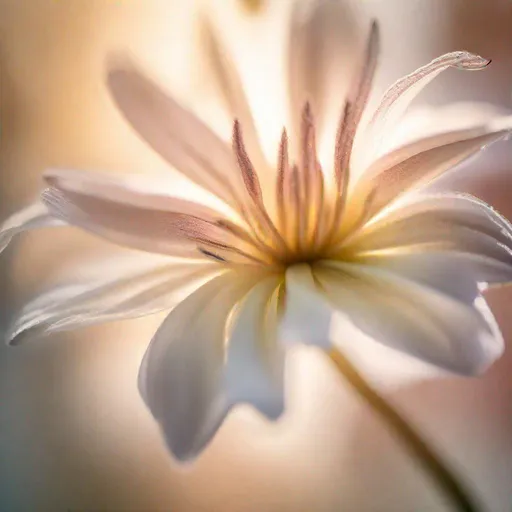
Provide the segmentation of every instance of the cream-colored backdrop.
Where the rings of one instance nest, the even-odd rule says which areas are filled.
[[[175,468],[164,450],[158,431],[137,394],[135,381],[139,361],[160,317],[60,335],[15,349],[0,348],[0,510],[8,512],[115,511],[238,512],[269,511],[395,511],[436,512],[443,509],[442,498],[381,426],[317,356],[304,351],[291,359],[290,411],[279,425],[271,427],[244,409],[230,419],[197,466],[186,471]],[[193,11],[198,0],[0,0],[0,213],[3,217],[30,200],[38,188],[40,171],[49,166],[90,168],[124,172],[166,172],[163,163],[144,146],[124,123],[109,100],[102,83],[106,54],[125,48],[167,80],[172,90],[202,112],[211,112],[203,77],[195,64]],[[506,0],[360,0],[360,10],[377,15],[383,24],[384,50],[379,86],[448,50],[467,49],[495,59],[486,73],[466,74],[451,72],[426,92],[422,99],[436,103],[461,99],[482,99],[508,106],[512,97],[512,5]],[[509,352],[484,378],[472,381],[453,379],[410,385],[396,392],[396,399],[478,491],[492,512],[508,512],[512,498],[512,357]],[[66,273],[80,272],[73,264],[108,249],[85,236],[63,230],[32,234],[2,257],[0,276],[0,318],[4,325],[21,300],[56,279],[66,261]],[[210,0],[230,40],[260,36],[267,51],[279,43],[279,29],[288,0],[267,0],[262,19],[246,20],[234,0]],[[498,171],[510,171],[510,149],[506,144],[471,165],[475,170],[471,187],[512,216],[511,179]],[[512,339],[512,324],[508,310],[512,293],[503,289],[490,297],[507,339]],[[267,88],[265,75],[254,88]],[[282,18],[278,23],[264,18],[271,15]]]

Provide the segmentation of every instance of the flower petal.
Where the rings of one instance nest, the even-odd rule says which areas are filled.
[[[375,20],[371,26],[361,68],[354,78],[348,92],[343,113],[336,137],[335,154],[335,177],[341,202],[344,202],[349,179],[349,167],[356,135],[365,108],[369,98],[380,51],[380,39],[379,28]]]
[[[185,200],[147,192],[130,186],[122,181],[99,176],[93,173],[52,171],[44,176],[52,187],[43,192],[42,199],[52,214],[70,224],[92,232],[118,244],[150,252],[198,258],[205,257],[201,247],[219,246],[219,250],[223,250],[228,242],[233,240],[234,235],[219,225],[222,215],[204,206]]]
[[[257,170],[260,179],[263,183],[263,189],[267,190],[272,185],[275,178],[275,172],[269,164],[263,152],[249,103],[245,94],[242,82],[235,65],[223,45],[220,37],[209,18],[204,17],[202,22],[203,47],[207,55],[206,63],[211,67],[211,74],[216,84],[219,95],[222,99],[225,107],[233,120],[237,119],[243,128],[244,138],[251,160]]]
[[[289,107],[291,119],[290,128],[290,136],[291,148],[294,158],[298,158],[300,151],[300,137],[301,113],[306,101],[310,103],[319,128],[320,139],[322,138],[327,116],[332,113],[338,116],[349,85],[350,70],[360,62],[354,62],[354,43],[357,31],[354,14],[346,2],[311,2],[300,0],[293,3],[290,28],[288,66],[288,84],[290,103]]]
[[[287,269],[286,278],[285,312],[280,324],[280,337],[287,343],[304,343],[326,348],[331,347],[330,336],[332,309],[319,292],[309,265],[295,265]]]
[[[194,115],[182,107],[151,80],[132,63],[126,62],[109,70],[108,85],[115,101],[125,117],[144,140],[174,167],[196,183],[225,201],[233,207],[238,207],[237,191],[241,190],[241,182],[236,164],[229,146],[225,143]]]
[[[277,335],[278,313],[278,288],[280,281],[279,276],[271,276],[254,287],[242,303],[229,339],[223,385],[230,405],[241,403],[250,403],[270,419],[277,419],[284,410],[284,376],[285,348],[278,344]]]
[[[512,282],[512,262],[508,265],[484,256],[462,252],[421,252],[396,251],[394,252],[374,253],[358,258],[357,262],[364,265],[379,268],[402,277],[435,289],[462,302],[471,305],[481,295],[481,283],[491,284]]]
[[[412,73],[400,79],[388,88],[372,115],[368,124],[364,138],[364,143],[357,148],[367,154],[369,158],[373,158],[379,152],[379,148],[386,134],[401,116],[419,92],[443,71],[451,67],[464,70],[479,70],[486,67],[491,61],[465,51],[458,51],[445,54],[433,60],[428,64],[419,68]],[[367,148],[372,148],[370,152]]]
[[[230,405],[222,388],[225,336],[228,319],[237,302],[241,300],[258,279],[258,276],[241,274],[230,271],[210,281],[188,297],[171,312],[157,331],[146,352],[139,373],[139,389],[144,400],[161,427],[170,450],[179,460],[190,460],[197,456],[214,435],[229,411]]]
[[[101,278],[95,280],[85,279],[69,284],[58,286],[44,293],[24,306],[22,310],[9,329],[6,336],[7,343],[13,345],[55,332],[76,329],[96,324],[148,315],[174,307],[187,293],[206,279],[211,278],[219,269],[211,264],[198,265],[174,262],[162,257],[150,257],[142,258],[138,255],[135,261],[117,258],[112,262],[103,261],[99,266]]]
[[[503,353],[503,341],[494,321],[486,308],[479,305],[483,300],[480,296],[473,305],[469,305],[432,288],[383,270],[361,265],[333,262],[326,262],[315,269],[315,275],[325,294],[334,307],[345,313],[359,329],[384,344],[452,372],[469,375],[481,373]]]
[[[14,214],[5,221],[0,227],[0,254],[8,246],[14,236],[28,230],[54,226],[63,225],[61,221],[51,216],[44,204],[37,202]]]
[[[504,107],[484,102],[457,102],[439,106],[412,106],[392,129],[385,136],[385,145],[382,149],[382,154],[388,153],[411,142],[435,135],[481,127],[490,123],[494,120],[511,115],[511,110]]]
[[[383,258],[425,252],[444,252],[446,257],[460,261],[461,265],[468,265],[473,269],[474,277],[477,281],[491,284],[509,282],[512,265],[512,227],[510,223],[485,203],[469,195],[452,193],[420,197],[414,201],[392,210],[367,226],[349,242],[345,249],[355,254],[358,261],[378,261]]]
[[[488,125],[452,132],[435,135],[403,146],[380,158],[367,169],[356,185],[352,195],[353,207],[364,209],[366,218],[370,217],[405,193],[414,188],[425,185],[453,168],[488,145],[506,136],[512,128],[512,116],[494,120]]]

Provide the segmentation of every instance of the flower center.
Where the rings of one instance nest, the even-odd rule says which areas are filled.
[[[343,241],[343,233],[347,233],[340,220],[345,219],[344,211],[348,174],[348,163],[351,144],[347,143],[342,123],[335,150],[334,186],[328,186],[317,156],[314,123],[310,107],[307,103],[303,110],[300,137],[297,144],[296,161],[290,162],[287,132],[283,130],[279,148],[275,186],[270,190],[262,190],[258,176],[246,151],[239,122],[235,120],[233,132],[233,148],[240,170],[243,183],[243,194],[235,194],[235,202],[244,227],[226,220],[218,221],[215,226],[223,232],[216,238],[207,234],[197,238],[201,253],[217,261],[233,263],[242,262],[283,268],[300,263],[313,263],[319,260],[335,257],[340,258]]]

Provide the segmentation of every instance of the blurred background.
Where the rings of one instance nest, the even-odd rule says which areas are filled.
[[[443,496],[383,426],[317,354],[306,349],[293,354],[289,367],[289,410],[276,426],[266,423],[250,410],[241,409],[231,416],[216,439],[195,466],[184,470],[175,466],[167,454],[156,426],[139,397],[135,381],[140,360],[161,316],[57,335],[12,350],[0,345],[0,512],[202,512],[305,511],[434,512],[450,509]],[[214,125],[216,109],[209,86],[198,23],[199,9],[209,9],[244,71],[252,75],[248,91],[263,98],[263,113],[279,107],[279,85],[290,0],[0,0],[0,219],[29,203],[38,192],[41,172],[48,167],[80,168],[122,172],[168,173],[164,164],[131,131],[110,101],[103,84],[105,60],[112,52],[127,51],[162,78],[169,90]],[[449,71],[422,93],[418,103],[439,105],[462,100],[483,100],[508,109],[512,106],[512,2],[505,0],[329,0],[340,16],[324,30],[341,40],[340,55],[346,57],[348,68],[371,16],[381,20],[383,53],[377,83],[377,90],[446,51],[465,49],[493,59],[488,71],[468,74]],[[453,377],[398,379],[378,368],[387,355],[382,350],[370,357],[354,350],[353,356],[432,443],[491,512],[512,511],[512,325],[512,288],[489,292],[489,300],[510,349],[484,377],[472,380]],[[0,268],[0,330],[23,301],[62,277],[79,271],[81,262],[113,249],[81,234],[66,229],[29,234],[2,256]],[[510,218],[512,214],[512,141],[495,145],[453,178],[450,184],[479,195]],[[279,124],[268,124],[269,135],[279,133]]]

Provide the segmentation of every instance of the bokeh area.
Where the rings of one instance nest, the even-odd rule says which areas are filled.
[[[210,447],[193,467],[180,468],[170,459],[155,424],[137,392],[136,377],[141,357],[162,315],[56,335],[15,348],[0,347],[0,512],[449,512],[449,505],[427,476],[318,353],[306,349],[295,352],[289,363],[288,412],[276,425],[265,422],[251,410],[241,408],[230,417]],[[126,125],[109,98],[104,85],[105,63],[113,54],[127,52],[157,74],[176,96],[214,126],[217,122],[215,105],[209,85],[198,22],[200,12],[209,11],[241,65],[251,76],[248,90],[261,98],[262,125],[268,112],[279,111],[279,93],[272,88],[282,79],[280,65],[291,0],[0,0],[0,220],[30,202],[39,190],[41,172],[48,167],[92,169],[116,172],[168,173],[165,165]],[[490,512],[512,511],[512,288],[490,292],[489,301],[508,345],[505,355],[485,376],[472,380],[448,376],[432,377],[420,367],[418,377],[398,378],[388,369],[415,363],[405,359],[381,369],[381,361],[395,357],[382,349],[370,355],[361,347],[348,347],[355,360],[425,435]],[[465,49],[494,60],[486,72],[465,74],[450,70],[420,96],[419,103],[439,105],[456,101],[487,101],[512,112],[512,3],[508,0],[324,0],[339,4],[341,55],[349,64],[360,42],[359,34],[373,16],[382,23],[383,55],[377,81],[378,90],[444,52]],[[108,254],[115,256],[114,249],[72,229],[28,234],[0,257],[0,332],[25,300],[58,280],[82,272],[81,263]],[[512,215],[512,141],[497,144],[451,177],[449,185],[478,194],[511,219]],[[281,126],[269,118],[268,134],[279,133]]]

